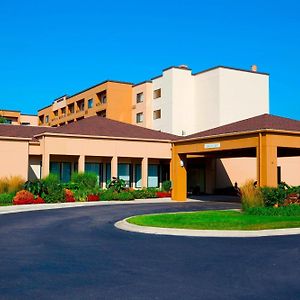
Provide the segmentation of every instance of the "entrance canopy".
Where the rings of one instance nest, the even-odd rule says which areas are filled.
[[[277,157],[300,156],[300,121],[299,121],[266,114],[262,115],[194,134],[177,140],[173,142],[172,157],[172,169],[171,173],[173,183],[172,200],[182,201],[186,200],[187,190],[187,171],[186,173],[187,158],[194,155],[201,155],[207,158],[225,158],[248,157],[256,157],[257,164],[257,180],[259,186],[277,186]]]

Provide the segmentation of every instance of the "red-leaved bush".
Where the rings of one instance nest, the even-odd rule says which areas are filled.
[[[68,189],[65,189],[65,198],[66,202],[75,202],[75,200],[74,195],[72,191]]]
[[[171,193],[169,192],[157,192],[156,194],[158,198],[162,198],[171,197]]]
[[[45,202],[46,201],[42,198],[38,196],[36,199],[34,199],[33,203],[36,204],[44,204]]]
[[[100,199],[98,195],[95,195],[91,194],[87,196],[87,201],[90,201],[88,202],[93,201],[99,201]]]
[[[16,196],[13,199],[13,203],[14,205],[29,204],[33,204],[35,199],[34,200],[34,195],[28,191],[24,190],[20,190],[22,191],[17,192]]]

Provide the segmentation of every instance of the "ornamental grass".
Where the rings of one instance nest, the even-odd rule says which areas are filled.
[[[243,210],[254,207],[263,207],[264,205],[263,197],[261,192],[259,188],[256,187],[255,182],[254,180],[247,180],[244,185],[241,186],[240,190],[241,194],[241,198]]]
[[[21,176],[8,176],[0,178],[0,194],[5,193],[15,193],[21,189],[25,181],[24,180]]]

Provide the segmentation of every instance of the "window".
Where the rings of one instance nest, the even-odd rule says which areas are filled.
[[[80,111],[84,111],[84,99],[77,101],[78,110]]]
[[[162,97],[161,96],[161,89],[156,89],[155,91],[154,89],[153,96],[154,99]]]
[[[103,104],[107,103],[107,95],[106,91],[107,90],[103,91],[97,94],[99,100],[101,104]]]
[[[71,178],[71,171],[72,173],[71,167],[71,163],[69,162],[51,162],[50,165],[50,173],[55,174],[57,175],[62,182],[69,182]]]
[[[135,187],[137,188],[141,188],[142,186],[142,179],[141,168],[141,164],[136,164],[135,167]]]
[[[62,117],[65,117],[66,113],[66,108],[64,107],[62,108],[61,109]]]
[[[143,121],[143,113],[137,113],[136,116],[136,123],[142,123]]]
[[[148,187],[158,187],[159,185],[159,166],[154,164],[149,164],[148,167]]]
[[[111,180],[111,163],[106,163],[106,170],[105,174],[106,180],[106,184],[110,184],[109,183]]]
[[[58,115],[58,110],[55,110],[54,112],[54,116],[57,117]]]
[[[119,164],[118,165],[118,178],[123,179],[125,181],[126,185],[126,187],[129,187],[131,182],[131,168],[130,164],[121,163]]]
[[[97,176],[97,182],[99,185],[102,181],[102,164],[98,163],[85,163],[85,172],[91,173],[95,173]]]
[[[153,113],[153,118],[154,120],[162,118],[161,117],[161,110],[155,110]]]
[[[136,96],[136,103],[140,103],[143,102],[144,98],[143,100],[144,97],[142,91],[140,94],[139,92]]]
[[[97,115],[101,117],[106,117],[106,110],[102,110],[98,112],[97,111]]]
[[[68,106],[69,112],[69,113],[73,114],[74,112],[74,103],[73,103]]]
[[[45,123],[48,123],[49,122],[49,118],[48,114],[45,118]]]
[[[93,99],[89,99],[88,102],[88,108],[93,108]]]

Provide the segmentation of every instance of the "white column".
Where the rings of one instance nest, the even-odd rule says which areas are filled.
[[[51,155],[43,153],[45,154],[42,155],[42,178],[44,178],[48,176],[50,171],[50,156]]]
[[[111,165],[111,177],[118,177],[118,158],[119,157],[115,156],[113,158],[112,156]]]
[[[146,157],[145,156],[142,160],[141,170],[142,176],[142,187],[148,187],[148,158]]]
[[[85,172],[85,157],[84,155],[80,155],[78,161],[78,172]]]

